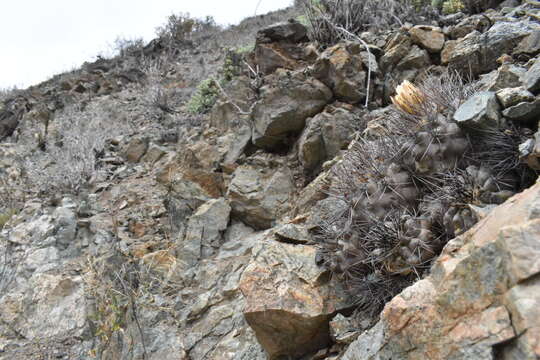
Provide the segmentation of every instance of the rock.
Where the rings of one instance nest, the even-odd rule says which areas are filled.
[[[445,44],[443,49],[441,52],[441,64],[446,66],[449,62],[454,56],[454,51],[458,42],[455,40],[447,40]]]
[[[497,91],[504,88],[508,88],[519,87],[521,84],[520,78],[525,74],[526,70],[522,67],[510,64],[505,64],[500,66],[497,70],[485,75],[480,75],[480,84],[482,84],[482,88],[488,91]]]
[[[506,359],[536,359],[540,353],[537,322],[540,299],[538,288],[540,268],[538,263],[540,224],[537,209],[540,203],[540,182],[531,188],[515,196],[493,210],[471,230],[450,241],[432,267],[430,275],[406,289],[387,304],[377,325],[369,331],[361,335],[349,348],[343,357],[344,360],[393,358],[412,359],[430,358],[437,359],[494,359],[494,352]]]
[[[269,74],[275,71],[276,69],[281,68],[292,70],[297,69],[301,66],[301,60],[304,60],[305,53],[304,48],[295,44],[272,43],[268,44],[264,43],[258,43],[255,48],[255,63],[259,66],[259,70],[265,75]]]
[[[280,225],[275,228],[275,233],[277,237],[285,242],[289,242],[293,243],[302,244],[308,243],[312,238],[306,226],[293,223],[286,223],[281,225]]]
[[[529,69],[523,76],[522,81],[526,89],[534,93],[538,92],[540,89],[540,59],[539,57]]]
[[[502,115],[506,118],[510,120],[524,123],[531,122],[538,119],[538,116],[540,116],[540,99],[536,99],[531,102],[522,102],[515,105],[509,107],[502,111]]]
[[[469,71],[475,76],[497,68],[497,60],[501,55],[511,53],[514,48],[521,39],[540,27],[533,23],[524,21],[516,22],[506,22],[502,21],[496,23],[486,32],[482,34],[477,31],[473,31],[457,41],[451,54],[446,60],[451,68],[461,71]]]
[[[321,82],[313,78],[309,78],[301,72],[290,72],[279,68],[275,73],[267,77],[265,81],[268,85],[261,87],[261,98],[254,107],[251,115],[253,120],[253,127],[252,141],[256,146],[274,150],[284,143],[289,135],[299,133],[303,128],[307,118],[320,112],[332,97],[332,92]]]
[[[508,88],[502,89],[496,92],[497,97],[503,108],[507,108],[518,104],[522,102],[529,102],[534,100],[534,95],[523,87],[515,87],[513,88]]]
[[[145,154],[149,146],[149,142],[148,138],[144,137],[135,137],[131,139],[123,146],[122,145],[121,154],[128,162],[135,163],[139,161]]]
[[[520,159],[524,162],[531,168],[535,170],[540,170],[540,132],[537,131],[533,139],[529,139],[523,143],[519,145]]]
[[[313,170],[320,166],[324,161],[331,159],[337,155],[341,150],[346,149],[351,140],[354,133],[360,127],[358,118],[352,113],[343,109],[329,109],[329,112],[323,112],[308,120],[307,125],[299,139],[298,156],[303,168],[308,172]]]
[[[246,125],[237,129],[233,132],[232,137],[225,155],[222,162],[222,168],[224,164],[225,165],[231,165],[235,163],[240,157],[244,152],[246,148],[251,142],[252,132],[251,127]]]
[[[267,238],[257,244],[253,250],[254,256],[243,273],[240,282],[240,288],[246,300],[244,315],[248,323],[255,333],[259,342],[268,354],[268,360],[290,357],[299,358],[303,355],[325,347],[330,343],[329,322],[334,312],[347,307],[347,301],[339,287],[331,282],[323,281],[325,270],[315,265],[316,249],[309,246],[285,244]]]
[[[400,60],[395,68],[400,71],[414,69],[420,69],[428,67],[431,63],[427,51],[419,48],[419,47],[415,45],[411,47],[411,48],[407,55]]]
[[[239,113],[238,110],[231,102],[228,98],[220,98],[212,108],[209,121],[212,126],[223,132],[245,126],[250,123],[249,115]],[[252,103],[257,96],[251,87],[249,78],[245,76],[239,76],[232,79],[229,83],[224,86],[224,91],[226,92],[230,99],[234,99],[235,104],[245,112],[249,112]]]
[[[444,34],[442,33],[441,29],[433,26],[418,25],[413,27],[409,31],[409,33],[413,42],[418,45],[425,49],[431,53],[436,53],[440,52],[443,48],[445,40]]]
[[[409,37],[399,32],[397,32],[391,36],[387,42],[384,48],[384,53],[380,60],[380,65],[383,71],[388,71],[395,67],[408,53],[410,49],[411,45],[411,41]]]
[[[451,26],[448,33],[451,39],[457,39],[462,38],[474,31],[482,32],[491,25],[489,19],[481,15],[473,15],[466,17],[457,24],[453,26]]]
[[[461,125],[473,127],[499,126],[500,121],[499,106],[495,92],[483,91],[477,93],[471,97],[457,109],[453,117],[456,122]]]
[[[295,188],[290,170],[285,167],[281,167],[259,166],[255,164],[245,164],[240,166],[234,171],[232,179],[227,192],[227,196],[230,201],[233,210],[233,214],[247,224],[259,229],[265,229],[271,227],[273,222],[277,219],[278,215],[285,212],[290,206],[289,202]]]
[[[325,50],[319,57],[314,65],[313,72],[313,76],[322,82],[332,90],[336,98],[349,103],[356,103],[362,101],[366,95],[365,90],[367,77],[362,56],[359,55],[360,49],[349,43],[341,43]]]
[[[305,26],[294,20],[289,20],[291,21],[278,23],[271,25],[258,31],[256,37],[256,43],[262,43],[282,42],[295,43],[308,41],[307,34],[307,29]]]
[[[513,56],[514,55],[519,57],[524,55],[529,56],[534,56],[540,53],[540,30],[535,30],[521,40],[521,41],[516,47],[513,52]]]
[[[148,148],[145,155],[141,158],[142,161],[149,164],[150,165],[154,165],[167,151],[167,149],[161,146],[151,143]]]
[[[333,341],[343,344],[349,344],[357,338],[359,334],[359,332],[356,327],[351,320],[347,318],[340,314],[337,314],[330,323],[330,333]]]
[[[222,233],[227,228],[231,208],[224,198],[210,200],[199,207],[195,213],[191,216],[188,222],[185,236],[178,245],[177,255],[186,267],[191,267],[195,265],[199,259],[208,257],[215,253],[222,242]]]

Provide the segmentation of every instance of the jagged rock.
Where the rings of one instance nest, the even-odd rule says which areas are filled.
[[[329,109],[330,111],[321,113],[308,120],[307,125],[302,134],[299,140],[299,160],[305,170],[310,171],[321,165],[325,161],[332,158],[338,154],[340,150],[345,149],[352,139],[351,138],[355,132],[359,127],[359,120],[350,112],[343,109]]]
[[[135,137],[131,139],[127,143],[122,146],[121,153],[124,158],[129,162],[134,163],[138,162],[145,154],[148,148],[149,144],[149,139],[146,137]]]
[[[533,139],[529,139],[523,143],[519,145],[520,159],[526,163],[529,167],[535,170],[540,170],[540,132],[536,132]]]
[[[245,126],[249,123],[249,115],[239,113],[238,109],[232,104],[230,99],[244,112],[249,112],[251,104],[256,95],[250,85],[250,79],[245,76],[238,76],[233,79],[223,87],[229,98],[221,98],[220,98],[213,107],[211,112],[209,121],[212,126],[223,132]]]
[[[346,43],[341,43],[325,50],[319,57],[314,65],[313,72],[313,76],[322,82],[332,90],[336,98],[346,102],[355,103],[360,101],[366,97],[365,89],[367,76],[365,70],[363,58],[360,55],[361,50],[358,44]]]
[[[502,111],[502,115],[507,119],[524,123],[530,122],[537,119],[540,114],[540,99],[536,99],[531,102],[522,102],[515,105],[509,107]]]
[[[234,131],[228,147],[222,162],[222,167],[234,164],[240,157],[244,152],[244,151],[251,141],[252,132],[251,127],[247,126],[240,127]]]
[[[501,89],[508,88],[518,87],[522,84],[520,78],[525,74],[526,70],[522,67],[511,64],[504,64],[496,70],[488,74],[482,75],[480,77],[480,83],[483,89],[490,91],[497,91]]]
[[[270,166],[267,162],[265,167],[255,164],[245,164],[238,167],[234,172],[227,192],[227,196],[233,210],[233,214],[247,224],[256,228],[263,229],[269,228],[276,219],[279,214],[285,212],[290,206],[289,201],[295,188],[290,170],[288,168],[279,166]]]
[[[285,244],[267,238],[258,243],[253,250],[254,256],[243,273],[240,282],[240,288],[246,300],[244,316],[256,335],[259,342],[268,354],[268,359],[276,359],[284,357],[300,358],[304,354],[323,348],[330,343],[329,322],[333,313],[348,306],[346,298],[337,285],[323,280],[325,271],[315,265],[316,249],[309,246]]]
[[[489,19],[481,15],[472,15],[474,16],[469,16],[462,20],[458,24],[451,26],[448,32],[451,39],[458,39],[464,37],[470,33],[476,31],[483,32],[485,28],[489,27],[491,25]]]
[[[444,34],[442,33],[441,29],[433,26],[418,25],[413,27],[409,30],[409,33],[413,42],[423,48],[432,53],[436,53],[440,52],[443,48],[445,40]]]
[[[338,343],[345,344],[349,344],[356,339],[360,332],[358,330],[351,319],[345,317],[341,314],[337,314],[330,323],[330,329],[332,340]]]
[[[400,71],[405,70],[416,69],[420,69],[428,67],[431,63],[427,51],[419,48],[419,47],[415,45],[410,48],[410,50],[407,55],[400,60],[395,68]]]
[[[312,238],[306,226],[293,223],[286,223],[281,225],[280,225],[275,228],[275,233],[278,237],[278,238],[282,239],[286,242],[302,244],[308,243]]]
[[[458,124],[473,127],[480,127],[499,126],[500,118],[499,110],[500,106],[498,103],[497,98],[494,92],[484,91],[477,93],[471,97],[457,109],[454,115],[454,119]]]
[[[178,257],[187,267],[191,267],[195,265],[199,259],[208,257],[216,252],[222,242],[222,232],[226,230],[229,220],[231,208],[224,198],[210,200],[199,207],[195,213],[191,216],[188,222],[185,236],[178,245]]]
[[[403,34],[398,32],[391,36],[384,48],[384,54],[380,60],[380,65],[383,71],[389,70],[394,67],[399,62],[407,55],[410,49],[411,45],[411,41],[409,37]]]
[[[451,68],[462,71],[470,71],[474,76],[486,72],[496,68],[497,64],[496,60],[503,54],[511,53],[513,49],[522,38],[529,34],[534,30],[538,29],[538,25],[530,22],[522,21],[518,22],[497,22],[486,32],[482,34],[475,30],[457,41],[451,54],[446,60]]]
[[[522,81],[526,89],[534,93],[538,92],[540,89],[540,59],[539,57],[529,69],[523,76]]]
[[[497,97],[503,108],[507,108],[518,104],[522,102],[529,102],[534,100],[534,95],[523,87],[515,87],[513,88],[508,88],[502,89],[496,92]]]
[[[540,184],[536,184],[493,210],[471,230],[449,242],[431,269],[431,275],[408,288],[386,305],[379,322],[375,327],[360,336],[349,348],[344,356],[344,360],[371,360],[398,356],[402,359],[417,359],[429,357],[435,359],[495,359],[494,350],[504,358],[519,359],[535,359],[540,356],[538,330],[535,313],[540,306],[540,296],[538,290],[540,268],[537,260],[540,253],[538,238],[540,232],[538,208],[540,201]]]
[[[441,52],[441,64],[443,65],[447,65],[452,57],[454,56],[454,50],[457,44],[457,40],[450,40],[446,41],[443,49]]]
[[[529,56],[533,56],[537,55],[540,51],[540,30],[535,30],[530,34],[523,38],[519,44],[515,47],[513,54],[519,57],[525,55]]]
[[[257,43],[286,42],[292,43],[296,43],[308,40],[307,35],[307,28],[300,23],[294,20],[289,20],[291,21],[285,22],[277,23],[260,30],[257,32],[256,39]]]
[[[291,72],[279,68],[275,73],[264,79],[267,84],[261,88],[261,99],[255,105],[251,115],[253,120],[253,127],[252,141],[257,146],[273,150],[286,141],[287,136],[300,132],[303,128],[307,118],[320,112],[333,96],[331,90],[315,78],[309,78],[301,72]]]

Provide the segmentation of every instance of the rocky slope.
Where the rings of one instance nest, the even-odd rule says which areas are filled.
[[[350,158],[361,162],[370,155],[351,157],[365,140],[405,137],[405,133],[395,133],[390,120],[400,103],[390,106],[397,85],[406,80],[417,83],[451,69],[465,71],[475,79],[474,91],[464,99],[444,99],[455,108],[443,115],[452,122],[433,130],[441,150],[428,157],[429,143],[413,161],[415,167],[422,168],[457,162],[456,147],[470,129],[499,129],[517,139],[509,162],[534,174],[539,169],[540,57],[540,8],[528,3],[469,16],[459,13],[441,18],[438,22],[365,33],[322,50],[309,41],[307,29],[296,21],[285,21],[299,12],[295,9],[248,20],[236,29],[185,39],[168,48],[157,39],[138,52],[98,61],[5,99],[0,117],[0,177],[2,215],[7,221],[0,234],[0,359],[540,359],[540,261],[540,184],[527,177],[511,191],[482,183],[479,196],[453,210],[448,242],[439,239],[442,252],[430,262],[402,273],[410,285],[386,303],[379,318],[357,310],[362,300],[329,262],[319,235],[324,223],[344,206],[334,189],[359,174],[340,171]],[[198,83],[211,75],[229,80],[218,83],[218,98],[207,115],[193,115],[186,104]],[[246,46],[239,34],[252,34],[253,51],[215,51],[215,44]],[[402,171],[389,167],[386,177],[402,179]],[[402,197],[410,181],[394,181]],[[374,211],[389,212],[387,204],[376,203]],[[387,267],[404,259],[384,262]],[[494,168],[491,158],[480,157]]]

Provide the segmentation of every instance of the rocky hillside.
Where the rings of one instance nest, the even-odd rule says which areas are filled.
[[[494,8],[447,15],[406,7],[389,0],[368,5],[358,17],[344,21],[328,1],[251,18],[229,29],[220,29],[210,22],[174,15],[150,44],[125,43],[117,57],[98,60],[33,87],[4,95],[0,107],[0,359],[262,359],[355,359],[540,359],[540,185],[536,180],[540,165],[540,6],[532,1],[503,3]],[[387,10],[382,15],[371,6],[381,3]]]

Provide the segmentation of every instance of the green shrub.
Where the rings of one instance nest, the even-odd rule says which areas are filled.
[[[212,78],[208,78],[200,83],[197,88],[195,92],[192,96],[187,104],[187,109],[189,113],[198,114],[205,113],[209,111],[216,101],[219,91],[217,84],[215,82],[216,80]]]

